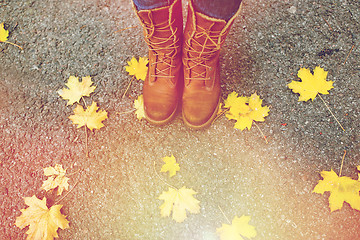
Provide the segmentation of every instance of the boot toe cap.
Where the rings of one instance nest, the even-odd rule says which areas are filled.
[[[146,119],[150,122],[154,124],[161,125],[166,123],[171,120],[174,115],[176,111],[176,106],[172,106],[161,104],[154,104],[151,106],[145,107],[145,113]]]
[[[196,129],[204,128],[209,126],[217,115],[218,107],[218,105],[208,106],[197,106],[191,105],[187,107],[185,106],[184,105],[182,113],[185,124],[191,128]]]

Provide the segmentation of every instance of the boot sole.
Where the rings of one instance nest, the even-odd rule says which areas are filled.
[[[184,115],[182,113],[182,117],[184,122],[186,126],[195,130],[197,130],[205,128],[210,126],[215,118],[216,118],[219,108],[220,104],[220,99],[219,97],[219,101],[215,110],[211,116],[208,121],[201,125],[194,125],[187,121]]]

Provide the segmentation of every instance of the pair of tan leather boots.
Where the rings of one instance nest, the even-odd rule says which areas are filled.
[[[198,129],[209,126],[217,114],[220,100],[220,77],[219,56],[220,50],[235,18],[239,14],[240,10],[228,21],[207,16],[195,10],[193,4],[193,0],[189,0],[188,17],[184,32],[181,0],[174,0],[172,4],[168,6],[149,10],[138,10],[134,7],[136,13],[140,20],[144,30],[145,40],[149,48],[149,64],[147,76],[143,87],[144,107],[147,120],[151,123],[158,125],[166,124],[173,118],[177,110],[181,106],[184,123],[191,128]]]

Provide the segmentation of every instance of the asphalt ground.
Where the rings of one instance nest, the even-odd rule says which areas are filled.
[[[143,239],[206,240],[219,239],[215,230],[235,216],[251,216],[250,224],[256,227],[258,239],[360,239],[360,212],[352,209],[346,202],[342,209],[331,213],[328,204],[328,192],[324,195],[312,193],[313,188],[321,178],[319,172],[325,170],[339,173],[342,157],[346,150],[341,176],[357,177],[356,166],[360,165],[359,59],[360,5],[359,0],[244,0],[242,13],[236,20],[221,51],[222,98],[234,91],[247,97],[256,92],[270,108],[269,117],[258,125],[268,139],[267,145],[256,127],[242,131],[233,128],[234,124],[223,116],[206,129],[197,131],[187,129],[179,115],[168,125],[160,127],[138,120],[133,112],[133,102],[141,93],[142,81],[134,81],[124,99],[122,96],[131,78],[123,68],[131,58],[147,56],[147,48],[143,40],[141,28],[129,1],[91,0],[58,1],[2,0],[0,4],[0,20],[10,32],[9,40],[22,46],[23,50],[9,44],[0,43],[0,239],[25,239],[27,228],[21,230],[14,225],[16,217],[21,215],[20,209],[26,208],[23,198],[35,195],[42,199],[45,195],[49,207],[61,199],[54,193],[39,189],[45,179],[43,168],[61,163],[67,170],[71,191],[60,202],[63,206],[61,210],[70,222],[69,229],[58,230],[60,239]],[[71,74],[81,77],[90,75],[97,88],[87,102],[96,101],[100,108],[108,112],[108,119],[104,121],[105,127],[88,133],[89,158],[86,154],[86,138],[83,128],[77,129],[68,118],[74,109],[58,96],[57,90],[62,89]],[[313,69],[318,65],[328,71],[328,79],[335,82],[330,94],[321,96],[344,127],[344,133],[318,96],[314,101],[298,102],[298,97],[286,85],[297,79],[296,73],[302,67]],[[201,208],[199,214],[189,214],[184,223],[177,223],[170,218],[161,218],[159,195],[169,187],[157,175],[178,188],[184,186],[194,189]],[[162,158],[171,154],[175,156],[181,168],[177,175],[170,179],[160,171]],[[184,0],[184,14],[187,4]]]

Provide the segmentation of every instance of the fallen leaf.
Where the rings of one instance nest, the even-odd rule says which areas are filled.
[[[360,211],[360,197],[359,193],[360,189],[360,181],[358,181],[346,176],[340,177],[331,169],[331,171],[323,171],[320,173],[323,179],[324,180],[319,180],[318,184],[314,187],[313,192],[317,193],[324,194],[324,192],[329,191],[330,193],[329,201],[329,205],[331,212],[342,208],[344,202],[349,203],[352,208]]]
[[[4,27],[4,23],[1,23],[0,26],[0,42],[6,42],[8,39],[9,34],[8,30],[5,30]]]
[[[74,115],[69,116],[69,120],[70,118],[74,124],[78,124],[77,128],[79,128],[83,126],[87,126],[90,130],[97,129],[99,129],[105,125],[101,122],[108,118],[107,117],[107,112],[104,110],[100,110],[97,112],[98,108],[96,102],[92,102],[91,106],[90,106],[84,111],[83,107],[81,105],[77,105],[77,106],[74,110]]]
[[[1,23],[0,26],[0,42],[4,42],[5,43],[10,44],[19,48],[22,50],[24,49],[20,46],[14,43],[8,41],[8,38],[9,34],[8,30],[5,30],[4,27],[4,23]]]
[[[224,102],[224,107],[227,108],[228,108],[228,112],[226,113],[226,117],[230,119],[234,119],[236,120],[240,114],[246,114],[250,112],[250,108],[247,103],[248,103],[248,97],[238,97],[238,94],[235,92],[233,92],[229,94],[228,97]]]
[[[186,209],[191,213],[196,214],[200,212],[200,208],[199,204],[200,202],[192,196],[197,193],[193,189],[189,189],[184,186],[179,190],[169,187],[169,189],[166,193],[165,190],[159,197],[160,200],[164,200],[164,203],[160,206],[161,212],[161,217],[166,217],[170,216],[172,210],[172,218],[177,222],[183,222],[186,218]]]
[[[22,214],[18,217],[16,219],[15,225],[21,229],[22,229],[29,225],[29,230],[25,233],[28,234],[27,240],[51,240],[54,238],[58,238],[57,232],[58,228],[65,229],[69,227],[69,222],[66,218],[66,216],[61,214],[60,210],[62,207],[62,205],[54,205],[49,210],[46,204],[46,200],[45,196],[41,201],[35,195],[31,197],[24,197],[25,203],[29,207],[25,209],[21,209]]]
[[[253,238],[256,237],[257,233],[254,226],[248,224],[252,217],[243,215],[240,218],[236,216],[233,218],[232,223],[231,225],[226,224],[222,224],[222,227],[218,228],[217,227],[217,232],[220,236],[220,240],[241,240],[245,239],[243,237],[249,238]]]
[[[68,88],[69,89],[64,88],[59,90],[58,93],[63,99],[68,100],[68,101],[67,105],[71,105],[75,103],[76,101],[78,104],[82,96],[90,96],[91,93],[95,91],[96,86],[91,86],[93,83],[90,76],[84,77],[82,78],[82,82],[79,82],[79,78],[74,76],[70,76],[67,83],[65,84]]]
[[[141,56],[139,59],[139,61],[137,61],[135,57],[131,57],[133,58],[129,61],[128,62],[128,66],[125,66],[125,70],[130,74],[128,75],[135,75],[135,77],[139,80],[145,80],[147,74],[148,68],[147,66],[148,62],[149,62],[147,57],[142,58]]]
[[[163,160],[165,163],[162,167],[160,172],[169,172],[169,177],[176,175],[176,172],[180,170],[179,164],[176,161],[175,157],[173,155],[170,157],[167,156],[163,158]]]
[[[57,195],[61,195],[64,189],[68,190],[69,185],[68,182],[69,178],[65,176],[66,172],[67,171],[62,168],[62,165],[56,163],[55,167],[48,167],[44,168],[44,175],[49,177],[48,178],[47,180],[43,182],[43,184],[41,188],[45,190],[46,191],[48,191],[57,187],[58,187]]]
[[[135,113],[136,114],[138,119],[140,120],[144,118],[145,118],[144,104],[143,99],[143,95],[141,95],[135,100],[134,101],[134,106],[136,110]]]
[[[303,81],[299,82],[297,81],[293,81],[287,85],[295,93],[299,93],[300,95],[298,101],[307,101],[310,99],[314,100],[318,93],[325,94],[329,94],[329,90],[333,88],[333,81],[326,81],[327,73],[329,73],[322,68],[318,66],[314,68],[314,74],[311,73],[309,69],[304,68],[300,68],[297,75]]]
[[[233,92],[228,95],[228,98],[224,102],[224,107],[229,109],[225,115],[228,119],[232,119],[236,120],[234,127],[235,128],[243,130],[247,127],[250,131],[253,121],[258,121],[260,122],[265,121],[265,117],[268,116],[268,112],[271,110],[266,106],[262,106],[262,99],[255,93],[248,97],[238,97],[238,94],[235,92]]]

